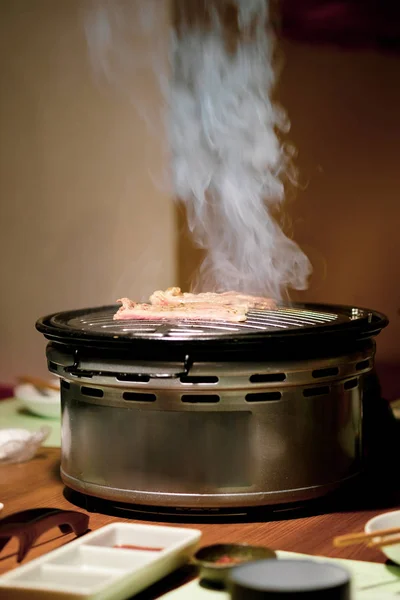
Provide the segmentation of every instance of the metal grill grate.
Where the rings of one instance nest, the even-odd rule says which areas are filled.
[[[223,321],[185,320],[129,320],[113,321],[113,315],[116,310],[108,309],[73,317],[62,324],[74,330],[121,337],[136,338],[158,339],[163,338],[187,340],[205,337],[220,337],[288,330],[300,330],[304,328],[313,328],[323,325],[335,324],[349,322],[351,318],[333,313],[287,307],[274,310],[255,310],[249,311],[246,322],[234,323]],[[55,319],[54,325],[58,324]]]

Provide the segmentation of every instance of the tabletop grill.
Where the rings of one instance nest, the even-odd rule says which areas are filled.
[[[274,310],[250,310],[244,323],[195,320],[112,320],[118,307],[112,306],[59,313],[40,319],[36,327],[48,338],[47,354],[49,370],[61,378],[62,410],[62,477],[67,486],[78,492],[111,501],[140,505],[195,509],[215,509],[301,502],[324,495],[360,473],[364,465],[363,416],[366,406],[377,400],[374,370],[375,337],[387,323],[386,317],[372,310],[352,307],[310,304],[281,306]]]

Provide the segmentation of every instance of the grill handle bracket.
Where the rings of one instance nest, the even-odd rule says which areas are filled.
[[[138,372],[134,374],[139,377],[147,377],[151,379],[177,379],[184,376],[187,376],[193,364],[191,357],[187,354],[184,359],[182,369],[177,372],[164,370],[163,372],[151,371]],[[66,366],[63,367],[65,372],[73,376],[78,377],[82,376],[87,377],[92,377],[96,375],[101,375],[102,373],[98,371],[89,370],[80,368],[81,364],[78,348],[74,352],[74,361],[72,365]]]
[[[78,376],[78,374],[82,374],[82,372],[79,368],[80,359],[79,358],[79,350],[75,348],[74,355],[74,362],[72,365],[63,367],[65,371],[66,372],[72,375]]]
[[[168,373],[153,373],[139,374],[142,375],[146,375],[150,377],[150,379],[177,379],[183,376],[187,376],[192,366],[193,362],[189,355],[186,355],[184,361],[183,366],[183,370],[179,372],[175,373],[174,372]]]

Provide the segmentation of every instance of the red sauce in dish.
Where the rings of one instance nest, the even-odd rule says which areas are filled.
[[[136,550],[149,551],[158,552],[164,550],[164,548],[158,547],[147,547],[132,545],[124,544],[120,544],[122,545],[115,545],[112,547],[119,549],[125,549]]]
[[[215,564],[238,564],[244,561],[242,559],[238,557],[231,557],[227,555],[223,555],[215,561]]]

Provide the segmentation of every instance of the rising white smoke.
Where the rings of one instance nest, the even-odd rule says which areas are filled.
[[[239,34],[234,54],[227,49],[222,25],[215,10],[208,28],[182,23],[178,33],[171,28],[170,45],[170,69],[168,79],[153,49],[151,55],[168,105],[167,122],[175,194],[186,206],[189,226],[196,244],[207,252],[200,274],[198,288],[221,291],[230,289],[269,295],[279,300],[288,288],[305,289],[311,269],[309,261],[294,241],[287,237],[272,216],[272,212],[284,199],[284,181],[291,172],[290,155],[277,136],[288,132],[289,125],[284,113],[273,103],[272,94],[277,80],[273,64],[274,38],[268,24],[268,0],[230,0],[239,10]],[[130,5],[132,23],[117,0],[99,0],[93,6],[86,28],[91,53],[110,79],[114,78],[106,59],[111,49],[124,65],[135,64],[135,57],[127,57],[123,44],[122,27],[139,28],[151,36],[161,0],[131,0]],[[145,16],[146,29],[141,25]],[[251,26],[251,35],[245,35]]]

